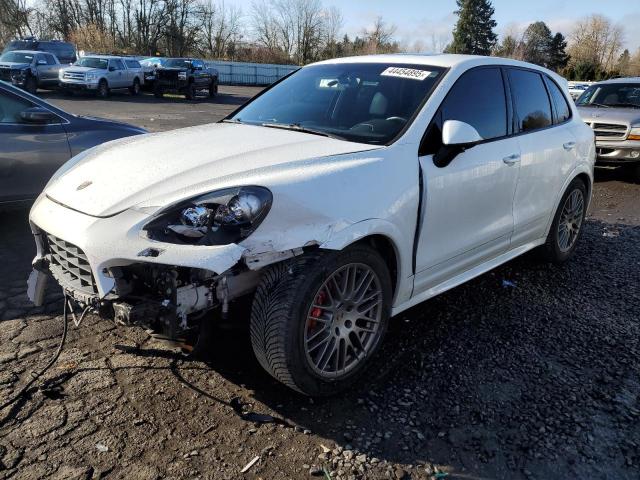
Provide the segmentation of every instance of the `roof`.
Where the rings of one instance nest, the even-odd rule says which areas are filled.
[[[318,62],[313,65],[324,64],[357,63],[377,63],[400,64],[409,64],[451,68],[461,66],[470,67],[482,65],[510,65],[536,69],[555,74],[543,67],[529,63],[506,58],[474,55],[448,54],[385,54],[381,55],[366,55],[340,58]]]
[[[46,52],[37,50],[25,50],[19,49],[21,50],[12,50],[5,53],[20,53],[36,55],[37,54],[49,53],[50,52]]]
[[[122,59],[126,58],[126,57],[114,55],[94,54],[86,54],[80,58],[85,58],[89,57],[91,58],[112,59]]]

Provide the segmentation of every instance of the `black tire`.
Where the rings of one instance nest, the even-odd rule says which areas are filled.
[[[110,94],[110,90],[108,86],[108,84],[106,80],[103,79],[99,81],[97,90],[96,91],[96,95],[100,98],[108,98]]]
[[[133,84],[129,89],[131,95],[135,96],[139,94],[141,89],[140,82],[138,78],[134,78]]]
[[[209,96],[210,98],[214,98],[217,95],[218,91],[218,84],[216,80],[214,78],[211,83],[209,87]]]
[[[632,165],[631,165],[627,168],[627,172],[628,176],[633,182],[640,183],[640,163]]]
[[[185,98],[188,100],[192,100],[196,99],[196,93],[195,84],[192,82],[187,85],[187,86],[185,90]]]
[[[272,376],[292,389],[310,396],[324,396],[333,395],[351,386],[364,371],[382,342],[391,312],[392,290],[391,278],[386,264],[377,251],[366,245],[357,245],[340,252],[317,251],[269,267],[264,273],[254,296],[250,321],[250,331],[253,350],[261,366]],[[382,297],[381,314],[377,336],[373,337],[371,345],[363,360],[358,361],[347,373],[328,378],[317,373],[308,358],[305,348],[305,332],[307,316],[318,290],[331,275],[342,267],[353,263],[367,265],[378,277]],[[334,330],[332,324],[327,331]]]
[[[36,94],[38,89],[38,85],[37,78],[31,75],[28,75],[25,81],[24,89],[29,93],[34,95]]]
[[[161,86],[156,84],[155,86],[154,84],[154,90],[153,90],[155,99],[156,98],[163,98],[164,94],[164,90]]]
[[[554,263],[563,263],[570,259],[576,248],[582,234],[587,204],[587,188],[583,180],[577,178],[572,181],[562,197],[555,215],[545,244],[541,247],[540,252],[543,260]],[[559,227],[564,207],[568,199],[576,190],[582,194],[583,204],[579,227],[575,238],[569,248],[563,250],[560,245],[560,236]]]

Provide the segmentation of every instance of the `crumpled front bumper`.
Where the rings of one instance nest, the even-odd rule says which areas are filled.
[[[72,210],[42,195],[36,201],[30,213],[30,224],[36,239],[37,251],[33,266],[41,264],[47,260],[46,243],[42,234],[56,237],[80,249],[86,257],[95,281],[97,292],[100,298],[104,298],[114,289],[115,281],[110,275],[108,268],[139,263],[146,263],[203,269],[219,274],[223,273],[239,262],[245,249],[237,244],[218,246],[196,246],[167,244],[147,239],[142,228],[152,217],[139,211],[127,210],[113,216],[104,218],[94,217]],[[149,255],[149,250],[153,250],[153,255]]]

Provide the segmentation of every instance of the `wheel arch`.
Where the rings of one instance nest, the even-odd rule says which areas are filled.
[[[585,184],[587,191],[587,202],[586,209],[588,209],[591,203],[591,196],[593,187],[592,182],[593,184],[592,176],[584,169],[576,169],[568,176],[566,181],[558,193],[555,203],[555,207],[551,213],[545,232],[545,239],[549,232],[554,218],[557,211],[560,207],[560,203],[564,194],[574,180],[579,179]]]

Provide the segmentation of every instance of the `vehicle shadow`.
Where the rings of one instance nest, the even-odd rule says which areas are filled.
[[[625,183],[640,183],[640,179],[636,179],[630,169],[624,167],[596,167],[594,170],[594,179],[596,183],[614,181],[619,181]]]
[[[156,98],[151,92],[143,91],[138,95],[134,96],[129,93],[125,90],[116,90],[111,92],[109,97],[105,99],[98,99],[95,94],[88,92],[80,92],[70,95],[66,95],[59,91],[53,90],[49,91],[39,91],[38,96],[44,100],[64,100],[84,102],[98,100],[111,103],[123,103],[128,104],[133,103],[154,105],[155,104],[190,104],[207,103],[227,105],[241,105],[252,98],[248,96],[230,92],[221,91],[214,97],[210,97],[205,93],[199,93],[196,99],[192,100],[185,99],[183,95],[177,94],[167,94],[161,98]]]

